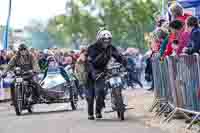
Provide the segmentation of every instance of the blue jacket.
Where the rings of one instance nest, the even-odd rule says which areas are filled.
[[[187,53],[190,54],[196,53],[200,53],[199,49],[200,51],[200,28],[198,27],[196,28],[195,28],[192,30],[189,43],[187,47],[188,47],[188,49]]]

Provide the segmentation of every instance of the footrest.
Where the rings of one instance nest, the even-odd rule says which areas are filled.
[[[118,110],[111,110],[107,111],[104,111],[104,113],[111,113],[116,111]],[[127,110],[135,109],[133,108],[125,108],[125,112]]]
[[[131,110],[135,108],[133,108],[125,108],[125,110]]]
[[[112,110],[108,111],[104,111],[104,113],[111,113],[117,111],[115,110]]]

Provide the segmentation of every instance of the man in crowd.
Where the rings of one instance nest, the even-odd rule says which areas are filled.
[[[189,33],[190,31],[191,33],[189,44],[185,49],[184,51],[189,54],[198,53],[200,53],[200,30],[198,18],[197,18],[193,16],[189,18],[187,22],[188,29]]]

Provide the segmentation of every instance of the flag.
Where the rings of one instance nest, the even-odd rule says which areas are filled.
[[[9,31],[9,27],[11,14],[11,0],[9,0],[9,5],[8,16],[6,25],[4,33],[4,40],[3,41],[4,45],[4,49],[7,49],[8,47],[8,41],[9,33],[8,35]]]

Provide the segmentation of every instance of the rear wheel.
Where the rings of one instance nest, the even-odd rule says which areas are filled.
[[[33,109],[32,106],[29,106],[28,109],[27,109],[29,113],[33,113]]]
[[[14,91],[14,105],[15,111],[17,116],[20,116],[22,114],[23,106],[23,105],[22,90],[20,85],[16,85]]]
[[[121,120],[124,120],[124,111],[117,111],[118,118]]]

